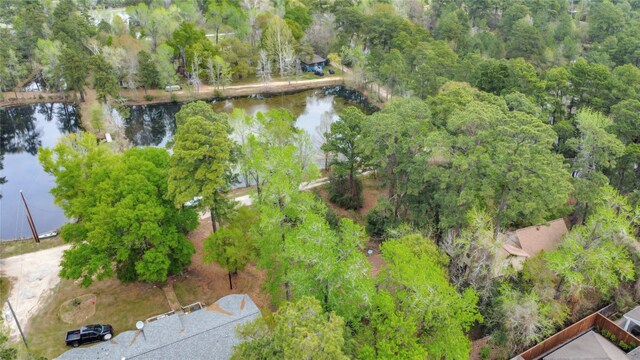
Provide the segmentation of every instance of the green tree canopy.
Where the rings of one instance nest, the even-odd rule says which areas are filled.
[[[229,272],[230,287],[232,288],[231,278],[231,274],[244,269],[249,262],[254,259],[256,255],[255,240],[251,231],[259,221],[259,214],[254,210],[246,206],[242,206],[230,216],[227,226],[223,227],[218,231],[211,234],[204,242],[204,258],[205,262],[213,262],[217,263]]]
[[[304,297],[294,303],[285,303],[273,316],[273,324],[269,323],[266,319],[262,318],[241,327],[239,331],[240,336],[246,341],[235,347],[232,359],[292,359],[344,360],[348,359],[344,352],[345,343],[344,336],[344,320],[333,313],[325,313],[318,300],[308,297]]]
[[[198,208],[206,208],[210,209],[213,231],[217,230],[218,222],[226,219],[228,212],[232,206],[229,199],[225,195],[232,181],[231,170],[232,162],[231,153],[233,144],[228,135],[227,123],[219,120],[212,121],[199,115],[187,117],[184,122],[179,123],[174,139],[173,153],[171,157],[171,165],[169,171],[168,186],[169,194],[178,207],[198,197],[202,197],[198,204]],[[207,104],[200,102],[192,105],[189,109],[200,106],[198,103]]]
[[[405,319],[414,319],[417,330],[413,335],[419,338],[430,358],[438,359],[443,357],[455,359],[467,359],[470,352],[470,341],[465,334],[475,323],[483,319],[477,308],[478,296],[471,288],[460,293],[450,284],[446,268],[450,259],[430,240],[416,234],[405,236],[399,239],[385,242],[381,247],[383,258],[387,265],[378,276],[379,286],[393,296],[396,308],[406,315]],[[379,338],[387,332],[381,332],[376,335],[374,330],[374,337],[371,342],[375,348],[380,340],[383,345],[389,340]],[[377,320],[377,322],[383,329],[390,324]],[[409,349],[413,352],[423,350],[414,345]],[[391,321],[395,317],[388,317],[386,321]]]
[[[144,88],[146,95],[147,89],[156,87],[160,85],[160,74],[150,54],[144,51],[138,52],[138,73],[139,81]]]
[[[331,161],[332,171],[340,178],[347,178],[347,189],[335,189],[335,182],[339,181],[332,178],[333,193],[337,196],[332,196],[332,200],[343,207],[356,209],[362,206],[361,189],[357,188],[356,183],[358,180],[356,177],[362,165],[366,160],[366,155],[362,148],[358,146],[361,135],[361,126],[365,119],[365,115],[361,111],[354,107],[347,107],[340,113],[340,117],[338,121],[332,123],[330,131],[327,135],[326,142],[322,146],[322,151],[334,153],[334,155]]]
[[[152,282],[165,281],[168,275],[180,272],[190,263],[194,248],[186,239],[184,234],[196,226],[196,213],[188,209],[177,209],[167,198],[167,183],[169,156],[166,150],[157,148],[135,148],[127,150],[124,154],[114,154],[105,149],[105,145],[96,145],[96,139],[90,133],[66,135],[53,149],[41,149],[39,158],[45,170],[56,178],[56,186],[52,190],[56,203],[61,204],[67,216],[75,218],[79,221],[63,225],[61,237],[73,246],[63,254],[61,275],[66,278],[81,279],[83,285],[112,276],[115,271],[119,278],[126,281],[139,280]]]
[[[588,218],[585,224],[576,226],[566,235],[560,248],[546,255],[549,268],[562,278],[562,290],[568,295],[578,297],[584,295],[584,291],[588,289],[598,290],[603,299],[609,299],[615,290],[619,288],[622,283],[635,279],[635,267],[630,254],[635,253],[637,241],[634,235],[633,226],[633,212],[627,203],[626,199],[618,194],[613,188],[605,187],[597,192],[601,195],[595,205],[595,209]]]

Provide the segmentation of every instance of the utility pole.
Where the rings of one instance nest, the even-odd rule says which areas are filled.
[[[17,317],[13,309],[9,300],[8,298],[6,301],[8,305],[12,315],[15,321],[18,328],[20,334],[24,343],[26,348],[28,349],[28,345],[25,337],[20,325]]]
[[[23,194],[22,190],[20,190],[20,194],[27,211],[27,219],[31,229],[33,237],[36,243],[40,244],[40,241],[35,224],[32,217],[28,206],[25,198]]]

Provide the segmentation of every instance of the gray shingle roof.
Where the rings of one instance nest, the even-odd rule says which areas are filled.
[[[309,65],[315,64],[326,61],[326,59],[316,54],[312,55],[314,56],[309,56],[301,60],[302,63]]]
[[[184,315],[172,315],[145,324],[144,334],[137,330],[122,332],[109,341],[99,343],[93,346],[73,349],[62,354],[58,359],[64,360],[71,359],[134,359],[138,360],[147,359],[229,359],[233,351],[233,346],[239,344],[240,340],[237,336],[235,330],[238,325],[251,321],[261,316],[260,311],[247,294],[225,296],[210,306]]]

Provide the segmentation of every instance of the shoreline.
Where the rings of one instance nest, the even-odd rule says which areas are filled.
[[[143,89],[121,89],[120,94],[127,100],[122,104],[127,106],[183,102],[217,98],[222,99],[264,94],[276,94],[315,89],[330,86],[345,86],[345,79],[341,76],[330,77],[307,80],[283,80],[273,81],[266,85],[262,83],[252,83],[227,86],[223,89],[207,85],[203,85],[197,93],[191,89],[184,89],[173,92],[169,92],[162,89],[148,89],[146,96]],[[6,108],[37,103],[75,103],[81,108],[89,107],[93,104],[95,97],[95,89],[86,89],[85,96],[85,102],[81,102],[71,93],[53,93],[34,91],[36,92],[19,92],[16,100],[14,92],[3,92],[4,100],[0,100],[0,108]]]

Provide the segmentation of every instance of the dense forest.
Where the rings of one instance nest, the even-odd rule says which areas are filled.
[[[348,0],[167,0],[159,1],[77,0],[3,0],[0,5],[0,87],[6,97],[28,78],[37,76],[49,92],[67,92],[83,103],[87,89],[94,89],[101,104],[116,106],[123,103],[122,89],[156,89],[177,83],[197,90],[203,83],[219,88],[238,81],[264,82],[301,76],[300,61],[318,53],[337,68],[344,67],[347,84],[386,104],[372,115],[350,106],[324,129],[320,148],[328,163],[330,205],[316,193],[300,190],[302,184],[322,176],[310,160],[314,147],[309,134],[295,127],[293,115],[280,109],[248,116],[239,110],[230,114],[217,113],[203,101],[184,105],[176,116],[177,130],[171,150],[152,148],[114,149],[87,132],[66,137],[54,149],[44,149],[38,154],[45,170],[57,178],[53,194],[69,218],[81,219],[62,228],[63,239],[75,245],[64,256],[61,275],[86,284],[112,276],[128,281],[161,282],[184,269],[195,251],[184,235],[196,227],[196,211],[210,211],[213,231],[205,243],[205,258],[224,267],[232,275],[252,262],[267,272],[264,287],[278,311],[239,330],[246,342],[236,348],[236,359],[320,358],[325,359],[468,359],[473,339],[489,336],[482,358],[508,358],[607,304],[629,305],[638,301],[640,260],[640,11],[639,0],[389,0],[352,2]],[[510,231],[563,217],[570,228],[558,248],[532,256],[517,270],[498,254]],[[339,216],[331,206],[357,210],[363,206],[363,172],[380,183],[386,193],[361,223]],[[240,177],[252,186],[252,207],[237,207],[226,195]],[[377,241],[385,266],[372,278],[364,247],[370,239]],[[101,7],[126,7],[125,15],[97,21],[88,14]],[[196,205],[182,206],[198,196]]]

